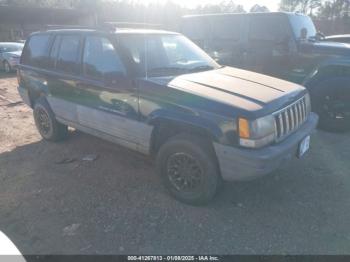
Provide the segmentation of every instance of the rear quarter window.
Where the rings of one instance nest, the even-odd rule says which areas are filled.
[[[37,35],[31,36],[29,40],[24,49],[21,61],[22,64],[27,65],[33,66],[41,68],[45,68],[47,64],[48,58],[48,48],[49,44],[50,36],[49,34],[43,34],[41,35]]]

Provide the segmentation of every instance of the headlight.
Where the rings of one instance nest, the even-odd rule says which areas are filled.
[[[259,148],[269,144],[275,140],[275,121],[274,116],[270,115],[265,117],[260,118],[253,121],[250,121],[244,118],[238,118],[238,124],[240,140],[240,145],[244,147],[253,148]]]

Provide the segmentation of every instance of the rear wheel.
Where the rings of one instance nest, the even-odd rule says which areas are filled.
[[[43,98],[39,98],[39,99],[35,101],[34,109],[33,113],[36,126],[39,132],[44,139],[50,141],[58,141],[62,140],[66,138],[68,134],[68,127],[58,122],[55,117],[47,101]]]
[[[313,96],[313,104],[315,111],[319,114],[320,118],[319,124],[319,128],[327,131],[336,132],[343,132],[350,131],[350,87],[348,81],[350,80],[346,78],[338,78],[334,79],[326,80],[319,84],[315,89],[315,93]]]
[[[174,197],[182,202],[193,205],[201,205],[206,204],[214,197],[221,182],[216,159],[209,144],[203,139],[188,135],[179,135],[172,138],[162,145],[158,153],[156,162],[158,171],[163,183],[170,193]]]

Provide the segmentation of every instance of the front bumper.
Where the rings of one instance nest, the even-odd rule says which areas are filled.
[[[308,118],[308,119],[296,132],[280,143],[259,149],[249,149],[235,148],[230,146],[214,143],[214,146],[220,167],[222,178],[227,181],[247,181],[270,173],[288,161],[295,157],[296,157],[300,142],[314,131],[318,122],[318,117],[315,113],[311,113]]]

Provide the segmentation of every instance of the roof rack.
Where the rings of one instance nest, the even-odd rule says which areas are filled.
[[[114,27],[116,30],[124,28],[135,29],[139,28],[148,29],[159,29],[163,26],[160,24],[143,23],[131,22],[120,22],[110,21],[108,22],[104,22],[103,25],[109,27],[109,28]]]
[[[70,25],[45,25],[43,29],[44,30],[50,30],[71,29],[81,29],[105,31],[110,32],[114,32],[119,29],[135,29],[139,28],[146,29],[160,29],[162,25],[158,24],[141,23],[125,22],[105,22],[97,26],[92,26]]]
[[[51,30],[68,29],[98,29],[95,27],[88,26],[74,25],[45,25],[45,29],[47,30]]]

